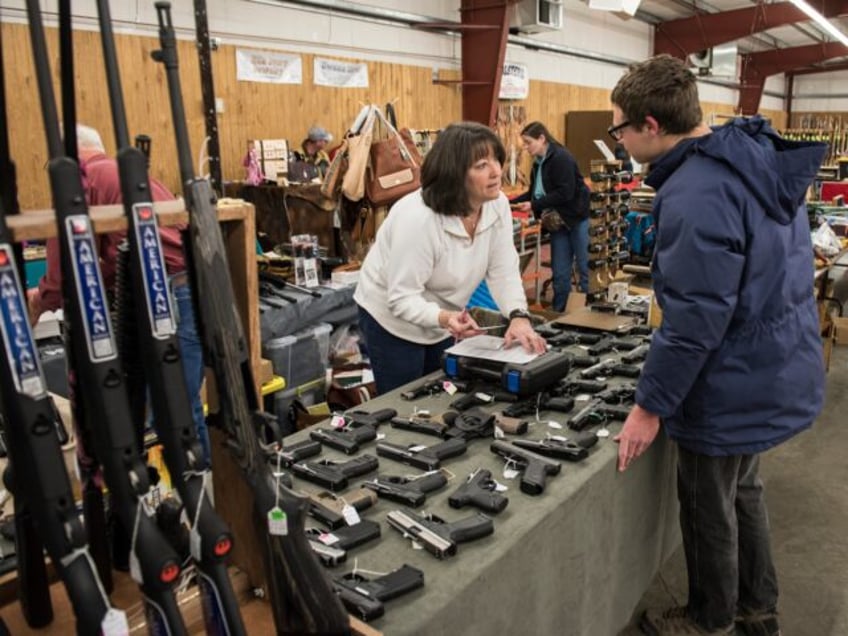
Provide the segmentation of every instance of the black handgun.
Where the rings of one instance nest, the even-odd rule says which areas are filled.
[[[334,491],[344,490],[348,485],[348,478],[362,475],[377,469],[378,465],[378,459],[371,455],[365,454],[343,462],[327,460],[326,459],[314,462],[298,462],[291,466],[292,472],[299,477]]]
[[[544,491],[547,475],[557,475],[561,469],[560,463],[551,460],[543,456],[503,441],[495,441],[490,447],[491,451],[515,463],[518,469],[522,471],[520,486],[521,491],[530,495],[539,495]]]
[[[307,527],[305,531],[310,540],[317,541],[324,545],[341,550],[347,551],[380,537],[381,532],[379,523],[366,519],[362,519],[356,524],[327,531],[319,528]]]
[[[321,445],[318,441],[312,440],[304,440],[290,444],[285,444],[271,459],[271,463],[275,459],[277,454],[282,464],[287,467],[299,461],[320,454],[321,450]]]
[[[602,400],[608,404],[623,404],[627,402],[632,402],[635,397],[636,391],[636,385],[628,383],[614,386],[607,389],[597,394],[597,398]]]
[[[391,419],[391,426],[403,430],[407,430],[427,435],[438,437],[442,438],[448,426],[444,423],[430,418],[414,417],[408,418],[404,418],[396,417]]]
[[[632,365],[622,364],[613,359],[607,359],[587,368],[582,369],[579,373],[580,377],[586,379],[591,379],[603,376],[620,376],[632,378],[639,377],[641,371],[640,367]]]
[[[587,345],[594,345],[604,337],[599,334],[591,334],[573,331],[557,331],[556,335],[546,340],[552,347],[562,347],[576,344]]]
[[[629,414],[631,408],[606,404],[602,400],[598,399],[591,402],[571,418],[567,422],[568,427],[574,430],[581,431],[587,427],[596,424],[601,424],[610,420],[617,420],[624,421]]]
[[[390,600],[424,586],[424,576],[422,571],[405,563],[401,568],[380,577],[368,579],[359,573],[350,573],[334,579],[335,592],[349,611],[366,622],[378,618],[384,614],[384,602]]]
[[[456,543],[467,542],[490,535],[494,529],[491,518],[479,513],[467,517],[454,522],[448,522],[441,518],[431,514],[419,515],[410,511],[395,510],[388,513],[387,518],[389,525],[419,543],[429,552],[439,558],[456,555]]]
[[[440,468],[441,460],[464,454],[468,446],[463,438],[454,438],[428,447],[420,445],[402,445],[381,441],[377,445],[377,455],[388,458],[423,470],[432,471]]]
[[[443,487],[447,483],[447,479],[441,471],[436,470],[413,477],[386,475],[379,475],[373,479],[362,483],[364,487],[374,491],[380,497],[412,507],[419,507],[425,502],[427,494]]]
[[[551,389],[551,393],[557,395],[567,395],[572,396],[581,393],[595,394],[604,391],[608,386],[607,382],[595,380],[565,379],[556,386]]]
[[[521,417],[543,411],[555,411],[564,413],[568,413],[573,409],[574,401],[570,396],[563,396],[555,397],[550,393],[546,392],[538,395],[538,396],[509,405],[503,409],[503,414],[509,417]]]
[[[421,397],[437,394],[443,390],[443,382],[448,379],[444,376],[431,380],[425,382],[405,391],[401,392],[401,398],[405,400],[414,400]]]
[[[507,507],[509,500],[495,490],[497,483],[493,480],[491,471],[479,468],[468,476],[465,482],[452,493],[448,500],[450,506],[454,508],[460,508],[470,505],[474,506],[486,512],[499,513]]]
[[[637,348],[641,343],[639,342],[610,337],[606,337],[591,346],[587,350],[590,355],[599,355],[613,350],[620,351],[628,351]]]
[[[622,361],[628,363],[639,362],[645,360],[650,348],[650,342],[644,342],[621,356]]]
[[[369,426],[364,426],[360,428],[321,428],[310,431],[310,438],[327,446],[350,455],[357,453],[360,449],[360,445],[372,440],[376,439],[376,429]]]
[[[599,439],[594,432],[587,432],[568,439],[549,437],[543,440],[515,440],[513,443],[520,448],[524,448],[543,455],[574,462],[584,459],[588,456],[588,449],[595,445]]]
[[[490,404],[494,402],[515,402],[519,398],[515,394],[485,386],[478,390],[476,389],[469,392],[450,403],[450,408],[460,411],[464,411],[474,407],[482,406]]]

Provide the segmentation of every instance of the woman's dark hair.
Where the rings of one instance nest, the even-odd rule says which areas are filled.
[[[422,197],[425,204],[436,213],[451,216],[466,216],[471,210],[471,205],[467,194],[466,181],[468,171],[474,163],[492,154],[503,165],[507,156],[502,142],[490,128],[475,122],[459,122],[450,125],[441,132],[425,158],[421,171]]]
[[[548,143],[556,145],[560,145],[558,141],[551,134],[544,124],[538,121],[534,121],[526,125],[521,131],[520,135],[530,137],[537,140],[539,136],[544,135]]]

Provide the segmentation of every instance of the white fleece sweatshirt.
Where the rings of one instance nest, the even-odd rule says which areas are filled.
[[[519,259],[513,240],[513,225],[508,201],[505,195],[484,204],[474,239],[469,237],[459,217],[437,214],[425,205],[419,189],[399,200],[381,226],[362,266],[354,300],[374,317],[380,325],[395,336],[421,344],[433,344],[449,335],[438,323],[439,310],[461,311],[484,278],[501,312],[506,316],[515,309],[527,309],[527,302],[519,271]]]

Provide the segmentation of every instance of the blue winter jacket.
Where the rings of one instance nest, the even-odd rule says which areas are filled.
[[[653,204],[658,230],[653,265],[654,290],[663,314],[662,326],[656,331],[638,386],[636,403],[661,417],[668,435],[689,451],[714,456],[752,454],[772,447],[810,426],[822,407],[824,391],[823,357],[813,286],[814,267],[809,227],[803,197],[826,152],[823,144],[782,140],[760,117],[748,119],[736,119],[702,137],[684,140],[654,163],[646,182],[659,191]]]

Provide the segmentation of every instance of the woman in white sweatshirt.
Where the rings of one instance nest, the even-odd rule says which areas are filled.
[[[458,339],[480,334],[479,327],[464,309],[474,290],[484,278],[500,310],[510,321],[504,340],[506,348],[518,342],[530,352],[545,352],[545,341],[532,330],[519,269],[519,259],[513,241],[512,219],[508,200],[501,191],[502,166],[505,156],[503,145],[491,129],[477,123],[463,122],[448,126],[437,139],[422,165],[422,188],[400,199],[392,208],[364,262],[354,299],[359,306],[359,323],[364,336],[379,393],[384,393],[439,369],[442,352]]]

